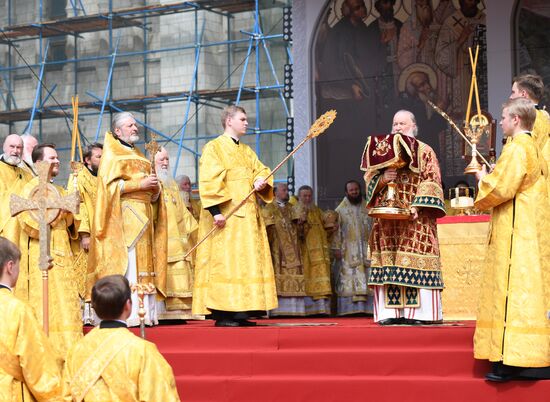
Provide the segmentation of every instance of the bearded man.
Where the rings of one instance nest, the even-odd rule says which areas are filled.
[[[19,194],[25,184],[33,178],[29,171],[23,168],[19,167],[22,161],[23,142],[20,136],[16,134],[9,134],[6,138],[3,144],[3,153],[0,157],[0,235],[19,245],[20,227],[16,218],[11,217],[9,204],[11,194]]]
[[[369,241],[371,253],[371,268],[368,283],[374,290],[374,319],[382,325],[407,324],[418,325],[442,321],[441,292],[443,288],[436,219],[445,215],[445,211],[439,166],[435,152],[429,145],[415,139],[418,131],[414,115],[410,111],[400,110],[394,116],[392,130],[392,134],[400,134],[408,145],[411,157],[408,164],[402,168],[369,169],[365,175],[367,193],[366,200],[369,207],[377,207],[384,198],[388,190],[387,184],[393,181],[396,185],[396,197],[405,203],[411,211],[409,220],[374,219]]]
[[[345,183],[345,197],[336,209],[339,216],[339,225],[332,242],[332,248],[335,258],[335,262],[333,266],[335,282],[335,291],[337,298],[337,315],[345,315],[363,313],[372,313],[372,293],[369,297],[367,282],[368,272],[370,265],[370,261],[368,257],[368,240],[371,224],[366,205],[359,183],[353,179]]]

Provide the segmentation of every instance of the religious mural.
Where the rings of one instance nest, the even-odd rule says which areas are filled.
[[[416,115],[420,139],[430,145],[438,155],[445,184],[450,187],[463,178],[464,165],[462,140],[451,131],[447,123],[425,101],[430,100],[448,113],[459,126],[463,125],[470,88],[471,72],[468,47],[480,44],[480,56],[477,72],[482,108],[487,108],[487,87],[484,1],[478,0],[329,0],[319,20],[313,47],[316,116],[331,108],[337,109],[338,117],[327,135],[319,138],[317,145],[317,169],[319,202],[330,207],[335,199],[341,199],[341,183],[353,178],[361,178],[359,170],[360,156],[368,135],[390,133],[393,114],[400,109],[409,109]]]
[[[548,50],[550,47],[550,36],[547,29],[550,25],[550,5],[548,0],[524,0],[518,2],[518,7],[516,15],[517,20],[516,31],[516,47],[518,50],[516,53],[516,74],[531,73],[537,74],[542,77],[545,84],[545,95],[542,104],[548,106],[550,101],[550,53]]]

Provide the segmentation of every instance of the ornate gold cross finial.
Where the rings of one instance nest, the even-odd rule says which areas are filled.
[[[152,173],[156,173],[155,164],[155,156],[161,147],[156,140],[158,137],[156,134],[152,133],[151,136],[151,140],[145,145],[145,149],[148,151],[149,155],[149,159],[151,163],[152,169]]]
[[[53,259],[50,255],[50,245],[51,223],[58,217],[62,210],[69,211],[76,215],[79,211],[80,200],[78,193],[72,193],[68,196],[62,197],[56,187],[50,183],[52,164],[45,161],[40,161],[34,165],[39,181],[38,185],[31,189],[28,200],[11,193],[10,202],[10,212],[13,217],[24,211],[29,211],[32,219],[39,223],[39,244],[40,248],[39,267],[42,272],[43,284],[43,324],[46,335],[48,332],[48,271],[52,266]]]

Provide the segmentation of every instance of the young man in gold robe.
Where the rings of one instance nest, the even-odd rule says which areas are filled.
[[[273,200],[272,179],[264,180],[271,171],[262,164],[252,149],[241,141],[246,132],[248,124],[245,110],[238,106],[228,106],[223,111],[221,121],[225,133],[205,145],[199,164],[199,189],[203,208],[199,224],[199,240],[215,225],[217,229],[197,250],[193,296],[193,313],[204,315],[211,313],[218,326],[230,327],[251,326],[257,324],[247,318],[264,315],[266,311],[277,307],[277,300],[274,275],[265,225],[255,196],[251,196],[231,218],[226,221],[227,214],[244,199],[254,188],[258,197],[268,203]]]
[[[159,282],[159,294],[164,299],[157,302],[158,320],[169,320],[173,322],[186,323],[182,320],[194,318],[191,312],[192,304],[193,272],[191,255],[184,259],[185,254],[191,249],[190,235],[198,229],[198,224],[184,204],[177,184],[169,172],[169,155],[167,149],[162,146],[155,156],[156,172],[162,184],[162,200],[166,206],[168,242],[167,255],[167,269],[165,279]]]
[[[20,226],[16,218],[11,216],[10,211],[10,194],[19,194],[25,184],[31,180],[32,176],[28,170],[19,166],[22,162],[23,142],[20,136],[16,134],[10,134],[5,139],[3,145],[3,153],[0,157],[0,235],[19,245],[19,238],[21,230]]]
[[[475,207],[481,210],[492,210],[491,231],[480,295],[474,343],[474,356],[478,359],[487,359],[493,363],[493,369],[485,378],[491,381],[505,381],[518,378],[550,378],[550,321],[548,317],[550,306],[550,212],[546,182],[548,173],[546,164],[530,132],[537,115],[532,103],[525,99],[511,99],[504,104],[500,123],[505,136],[510,138],[491,173],[487,174],[485,168],[476,175],[480,181]]]
[[[550,171],[550,116],[547,111],[542,108],[539,104],[544,95],[544,82],[540,76],[531,74],[525,74],[514,78],[511,92],[510,99],[523,98],[530,100],[536,109],[536,119],[531,133],[532,137],[540,151]],[[547,180],[549,194],[550,192],[550,179]]]
[[[51,223],[51,229],[50,252],[53,259],[53,267],[49,271],[49,337],[56,351],[64,358],[72,345],[82,337],[82,320],[77,282],[77,272],[74,268],[74,257],[70,243],[70,236],[76,232],[78,223],[72,213],[61,210],[58,217]],[[17,216],[23,231],[28,238],[21,237],[20,248],[23,254],[20,276],[15,292],[16,296],[29,303],[34,310],[37,318],[42,323],[43,316],[42,273],[38,266],[40,254],[39,233],[39,223],[34,220],[30,212],[26,211]],[[58,175],[60,162],[54,144],[40,144],[34,148],[32,155],[33,162],[46,161],[52,164],[52,179]],[[25,185],[20,195],[24,198],[28,199],[32,191],[38,184],[39,177],[35,177]],[[65,197],[66,191],[60,186],[53,184],[60,195]]]
[[[366,199],[369,208],[377,206],[384,198],[388,190],[387,184],[392,180],[396,185],[396,197],[410,209],[410,219],[400,220],[374,218],[369,240],[371,255],[371,269],[368,281],[374,292],[374,320],[381,325],[393,325],[398,324],[419,325],[442,321],[441,293],[443,286],[436,219],[445,215],[443,191],[441,184],[441,174],[436,154],[430,146],[416,139],[418,132],[415,116],[409,111],[401,110],[394,115],[391,134],[400,134],[408,145],[411,156],[407,165],[399,169],[388,167],[381,169],[365,169]]]
[[[16,245],[7,239],[0,237],[0,323],[0,357],[0,401],[61,401],[62,381],[61,368],[62,360],[56,358],[50,342],[37,321],[31,308],[13,295],[12,290],[16,285],[19,273],[19,265],[21,254]]]
[[[278,301],[278,308],[270,311],[270,316],[305,316],[305,282],[298,235],[298,210],[289,204],[289,195],[287,183],[276,183],[274,187],[275,200],[265,206],[262,210],[269,240],[276,282]]]
[[[144,324],[153,325],[158,323],[156,311],[156,291],[157,281],[166,275],[167,246],[166,213],[164,202],[158,202],[162,190],[157,177],[152,171],[151,163],[139,150],[135,145],[139,138],[136,120],[131,113],[125,112],[113,115],[112,130],[105,134],[105,140],[98,175],[97,201],[93,224],[88,262],[87,297],[96,278],[112,274],[125,275],[131,285],[141,284],[152,288],[145,296],[144,303],[146,312]],[[133,310],[128,323],[131,327],[139,325],[137,291],[132,294]]]
[[[322,210],[314,204],[313,197],[313,190],[310,186],[304,185],[299,188],[298,193],[298,203],[294,208],[298,208],[300,239],[300,246],[304,273],[306,296],[305,301],[306,315],[327,315],[331,313],[331,298],[332,291],[331,287],[330,260],[329,248],[327,234],[324,227],[323,216]]]
[[[126,321],[130,316],[132,309],[131,292],[128,281],[123,275],[108,275],[99,280],[92,289],[92,306],[102,321],[99,326],[90,331],[69,353],[65,363],[63,381],[63,395],[65,401],[101,402],[106,401],[180,401],[172,369],[154,344],[136,336],[127,329]]]
[[[78,230],[78,236],[72,240],[71,244],[73,252],[75,256],[75,268],[78,273],[78,290],[81,297],[84,301],[86,294],[87,256],[90,246],[91,221],[93,222],[97,199],[97,175],[102,153],[103,145],[99,143],[92,143],[87,146],[83,155],[84,162],[76,173],[71,174],[68,183],[68,191],[79,191],[81,202],[78,217],[80,224]],[[89,302],[83,304],[83,320],[84,324],[96,325],[95,319]]]

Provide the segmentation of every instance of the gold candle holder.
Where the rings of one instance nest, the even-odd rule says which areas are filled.
[[[469,122],[466,122],[464,129],[464,133],[471,143],[471,161],[466,167],[464,171],[465,174],[474,174],[481,170],[482,166],[478,159],[477,143],[478,144],[480,139],[487,131],[489,124],[487,117],[482,114],[477,114],[471,118]]]

